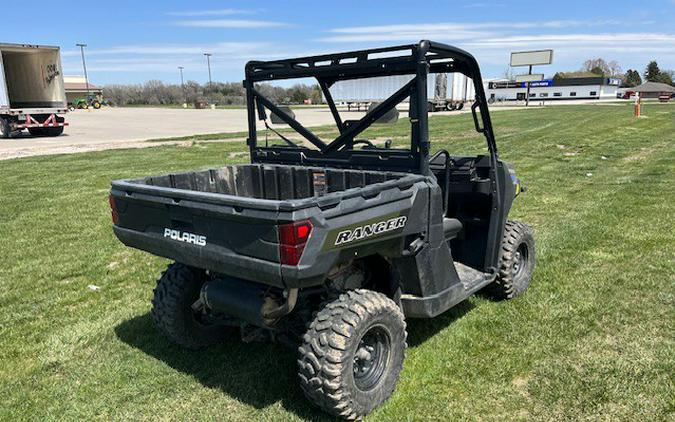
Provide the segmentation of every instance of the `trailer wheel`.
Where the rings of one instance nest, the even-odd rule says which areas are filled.
[[[533,272],[535,264],[535,243],[531,227],[521,222],[508,220],[506,223],[501,248],[501,254],[499,274],[496,280],[491,286],[491,292],[496,297],[500,299],[511,299],[523,293],[529,285]]]
[[[45,128],[35,127],[30,127],[32,128],[28,128],[28,132],[29,132],[31,136],[38,137],[40,137],[47,136]]]
[[[363,417],[388,399],[394,390],[402,369],[406,346],[406,326],[402,312],[394,302],[383,294],[368,290],[357,290],[344,293],[336,300],[327,304],[312,321],[300,347],[298,360],[300,384],[308,399],[328,413],[351,420]]]
[[[5,139],[10,138],[11,134],[11,130],[9,125],[9,121],[1,117],[0,118],[0,139]]]
[[[151,315],[156,326],[170,341],[183,347],[191,349],[197,349],[221,342],[227,336],[228,331],[225,327],[210,324],[204,321],[199,310],[193,310],[193,304],[198,300],[201,287],[208,280],[205,271],[179,263],[174,263],[169,265],[158,281],[152,301]]]
[[[49,137],[53,137],[60,136],[64,131],[64,126],[58,126],[54,127],[45,128],[43,137],[44,136]]]

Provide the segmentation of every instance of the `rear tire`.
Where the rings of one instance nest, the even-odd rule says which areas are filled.
[[[11,134],[11,130],[9,124],[9,122],[5,119],[1,117],[0,118],[0,139],[6,139],[10,138]]]
[[[208,280],[205,271],[179,263],[174,263],[169,265],[158,281],[157,286],[154,291],[151,314],[157,329],[165,335],[172,342],[186,348],[193,349],[198,349],[221,342],[226,337],[228,332],[227,328],[217,325],[210,325],[201,321],[198,312],[193,311],[192,306],[198,299],[202,285]]]
[[[93,101],[92,103],[92,107],[97,110],[101,108],[101,103],[98,101]]]
[[[508,220],[506,223],[501,248],[501,253],[499,273],[497,279],[492,285],[492,292],[494,296],[500,299],[511,299],[520,295],[526,290],[530,283],[535,265],[535,243],[533,233],[531,227],[521,222]]]
[[[298,360],[300,384],[305,394],[310,401],[330,414],[351,420],[361,418],[385,402],[394,390],[402,369],[406,346],[406,325],[402,311],[393,301],[383,294],[368,290],[356,290],[344,293],[336,300],[327,304],[315,317],[303,338]]]
[[[29,132],[31,136],[38,137],[42,137],[47,136],[46,133],[45,128],[28,128],[28,132]]]
[[[60,136],[64,131],[64,126],[58,126],[54,127],[44,128],[44,134],[43,136],[49,137],[53,137]]]

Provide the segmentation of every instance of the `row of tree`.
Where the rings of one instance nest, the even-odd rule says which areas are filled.
[[[157,80],[152,80],[143,84],[125,85],[118,84],[108,85],[103,88],[105,97],[114,105],[161,105],[192,104],[198,101],[205,101],[211,104],[222,105],[245,105],[245,94],[242,84],[231,82],[227,83],[215,82],[203,85],[193,81],[186,82],[184,86],[173,84],[166,84]],[[321,103],[321,90],[318,85],[297,84],[287,88],[280,87],[267,84],[261,84],[256,87],[268,98],[278,104],[301,104],[308,100],[314,103]]]
[[[593,75],[606,77],[619,78],[622,80],[622,86],[629,87],[633,87],[641,84],[643,80],[639,72],[633,69],[629,69],[624,73],[619,63],[613,60],[609,62],[601,58],[589,59],[584,62],[580,71],[567,73],[563,72],[557,72],[553,79],[575,76],[589,76]],[[672,70],[660,70],[656,61],[650,61],[643,73],[645,81],[659,82],[674,85],[675,72]]]

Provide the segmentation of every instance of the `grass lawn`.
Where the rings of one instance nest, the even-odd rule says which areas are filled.
[[[569,106],[493,113],[493,119],[502,159],[514,164],[528,191],[517,198],[510,216],[531,223],[536,232],[538,261],[532,285],[523,296],[508,302],[495,302],[478,295],[434,320],[410,321],[407,359],[397,390],[387,404],[365,419],[374,421],[411,420],[674,420],[675,404],[675,105],[647,105],[644,119],[633,119],[631,106]],[[247,161],[243,142],[195,142],[189,146],[173,146],[17,159],[0,163],[0,421],[31,420],[320,420],[326,417],[308,404],[298,387],[294,352],[278,344],[244,344],[237,340],[199,352],[187,352],[172,345],[154,331],[149,313],[152,287],[167,261],[123,246],[112,234],[107,198],[110,180]],[[483,151],[483,142],[473,131],[469,114],[430,119],[432,144],[457,153]],[[370,135],[377,136],[385,129],[375,128]]]

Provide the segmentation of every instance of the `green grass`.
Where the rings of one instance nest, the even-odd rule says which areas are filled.
[[[633,119],[630,106],[572,106],[493,113],[494,124],[502,158],[514,164],[528,191],[517,198],[511,216],[533,224],[538,244],[538,263],[530,290],[514,301],[494,302],[477,295],[437,319],[409,321],[409,348],[402,377],[392,398],[366,420],[626,420],[673,420],[675,357],[675,106],[657,104],[646,108],[646,119]],[[194,143],[190,146],[169,146],[0,161],[0,420],[320,420],[325,417],[306,402],[297,385],[294,353],[280,345],[231,343],[199,352],[188,352],[173,346],[155,332],[147,311],[155,280],[168,261],[123,247],[112,234],[107,199],[110,180],[247,161],[243,142]],[[482,150],[482,141],[473,131],[469,115],[431,118],[430,129],[433,146],[471,153]],[[371,136],[384,136],[385,127],[371,129]],[[405,121],[394,127],[401,134]]]

